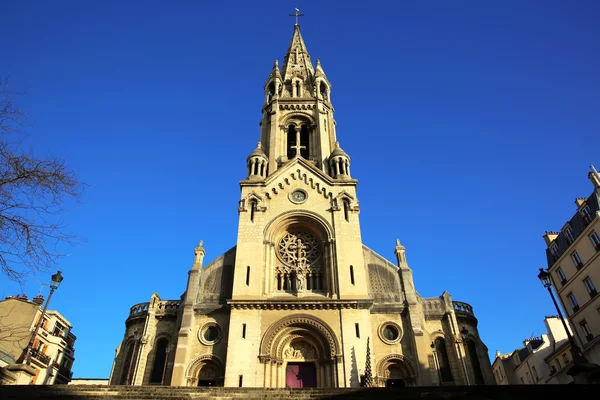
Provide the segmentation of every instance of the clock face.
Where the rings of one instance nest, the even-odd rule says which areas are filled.
[[[290,196],[291,200],[296,203],[301,203],[305,201],[307,197],[307,195],[304,191],[300,190],[295,190],[297,191],[292,192]]]

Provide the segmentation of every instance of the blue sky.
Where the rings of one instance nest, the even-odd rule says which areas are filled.
[[[548,295],[535,276],[545,264],[543,231],[560,229],[575,211],[574,198],[588,196],[593,189],[587,178],[590,164],[599,164],[600,88],[600,3],[593,1],[454,1],[286,2],[26,1],[4,3],[0,28],[0,72],[12,75],[13,88],[28,93],[18,102],[34,122],[25,144],[41,154],[63,155],[88,187],[82,202],[63,216],[69,230],[85,239],[59,264],[66,278],[50,304],[72,321],[77,338],[74,374],[79,377],[109,377],[115,348],[121,340],[130,305],[148,300],[155,290],[162,298],[177,299],[183,293],[197,240],[204,239],[208,262],[236,244],[239,180],[245,178],[245,159],[257,143],[264,83],[276,58],[282,61],[292,35],[294,5],[307,14],[301,20],[302,33],[313,61],[319,58],[331,83],[339,141],[352,158],[352,175],[358,179],[363,242],[392,261],[396,237],[405,245],[418,292],[428,298],[449,291],[454,299],[472,304],[479,319],[480,334],[491,351],[511,352],[527,337],[544,333],[543,317],[556,314]],[[50,277],[43,275],[30,278],[24,292],[33,297]],[[0,296],[16,294],[20,288],[1,276]]]

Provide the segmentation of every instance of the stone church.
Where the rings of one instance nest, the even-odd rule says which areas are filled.
[[[283,388],[309,387],[410,386],[494,384],[487,350],[478,333],[477,320],[470,304],[454,301],[448,293],[426,299],[417,294],[403,245],[397,240],[392,263],[363,244],[360,227],[357,181],[351,177],[351,159],[338,142],[330,82],[319,60],[314,67],[297,24],[281,67],[276,60],[264,86],[264,101],[258,146],[246,157],[247,175],[241,182],[237,244],[209,263],[204,263],[205,250],[201,241],[195,252],[195,260],[188,274],[187,287],[180,300],[163,300],[156,293],[130,310],[122,343],[118,346],[110,378],[110,384],[135,385],[213,386]]]

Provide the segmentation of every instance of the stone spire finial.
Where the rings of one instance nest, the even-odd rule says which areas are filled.
[[[407,265],[405,253],[405,247],[401,244],[399,239],[396,239],[395,255],[397,256],[398,264],[399,267],[407,267]]]
[[[195,257],[194,264],[198,265],[201,267],[205,253],[205,250],[203,246],[203,240],[200,240],[198,245],[194,250]]]

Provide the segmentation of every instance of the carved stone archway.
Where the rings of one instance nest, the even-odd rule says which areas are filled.
[[[315,378],[314,387],[338,387],[338,368],[341,368],[341,347],[336,336],[330,327],[323,321],[313,316],[304,314],[299,314],[284,318],[269,327],[262,338],[259,359],[264,364],[265,374],[264,387],[281,388],[286,387],[286,370],[289,365],[307,364],[314,370]]]
[[[398,385],[402,386],[406,385],[407,386],[413,385],[416,379],[416,372],[414,367],[410,361],[405,356],[398,354],[389,354],[380,360],[377,365],[377,380],[378,386],[389,386],[389,383],[394,383],[393,387]]]
[[[224,373],[225,371],[224,364],[220,358],[211,354],[204,354],[206,355],[201,355],[194,359],[189,365],[185,372],[187,386],[197,386],[201,380],[214,381],[214,385],[211,384],[206,386],[223,386],[224,382]]]

